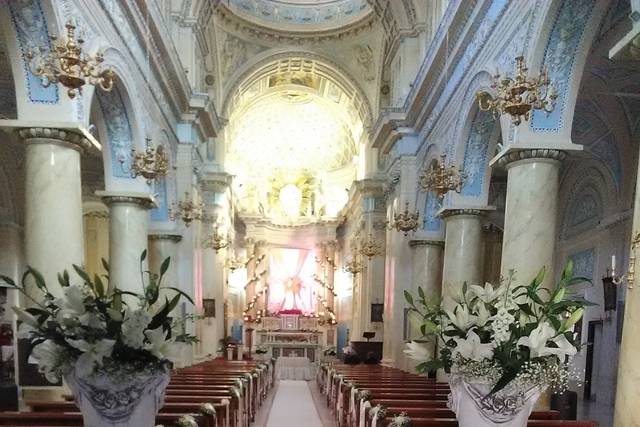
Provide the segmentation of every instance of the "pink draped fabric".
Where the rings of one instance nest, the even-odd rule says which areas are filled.
[[[316,270],[314,252],[303,249],[294,249],[282,248],[270,250],[270,266],[268,311],[275,314],[283,310],[300,310],[304,314],[309,314],[315,311],[315,292],[316,284],[312,277]]]

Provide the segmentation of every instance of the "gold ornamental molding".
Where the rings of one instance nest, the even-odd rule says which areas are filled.
[[[145,209],[152,209],[157,207],[157,204],[153,197],[145,193],[133,193],[129,194],[125,193],[110,192],[104,191],[99,191],[95,194],[100,197],[104,203],[108,205],[119,204],[132,204],[140,206]]]
[[[439,213],[440,218],[444,219],[456,216],[482,216],[486,215],[487,211],[491,209],[469,208],[443,208]]]
[[[562,161],[566,158],[567,154],[565,151],[556,149],[544,148],[530,148],[528,149],[524,149],[509,151],[497,160],[497,165],[501,167],[508,167],[509,164],[519,161],[527,160],[540,159]]]
[[[160,233],[152,233],[154,234],[149,234],[148,238],[153,241],[160,240],[166,240],[174,242],[179,242],[182,240],[182,236],[180,234]]]
[[[436,240],[428,240],[417,239],[413,240],[409,240],[409,246],[412,247],[431,246],[435,246],[443,248],[444,246],[444,241]]]

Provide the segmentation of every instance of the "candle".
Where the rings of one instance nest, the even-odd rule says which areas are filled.
[[[615,268],[616,260],[615,255],[612,255],[611,260],[611,269],[612,273],[615,272]]]

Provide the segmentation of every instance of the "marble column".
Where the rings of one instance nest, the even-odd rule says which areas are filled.
[[[217,351],[219,347],[219,341],[225,336],[224,325],[224,308],[225,262],[227,255],[227,248],[220,249],[216,252],[214,249],[205,247],[202,251],[202,273],[203,295],[204,299],[214,300],[215,304],[215,316],[208,316],[203,319],[202,324],[202,336],[200,337],[202,345],[202,353],[207,357],[216,357]]]
[[[507,277],[510,270],[515,270],[516,278],[520,284],[528,284],[543,266],[548,270],[543,285],[551,288],[555,279],[553,272],[554,262],[554,251],[557,234],[556,228],[560,162],[567,156],[563,151],[547,149],[529,149],[507,153],[498,160],[498,165],[506,168],[508,172],[504,230],[501,269],[502,276]]]
[[[149,269],[152,273],[159,274],[161,266],[165,259],[170,258],[169,268],[163,277],[162,286],[168,286],[180,288],[178,272],[179,258],[179,244],[182,239],[181,234],[162,232],[154,232],[149,234],[148,239],[148,255]],[[171,296],[175,294],[173,291],[166,292]]]
[[[327,287],[326,292],[326,296],[327,304],[335,313],[336,307],[335,308],[334,290],[329,290],[334,288],[335,282],[336,241],[331,241],[326,243],[325,250],[325,256],[329,259],[325,259],[326,266],[325,267],[325,278]]]
[[[155,203],[152,197],[144,193],[128,193],[100,191],[96,193],[109,206],[110,214],[110,227],[109,231],[110,239],[109,251],[110,277],[110,286],[126,291],[143,293],[140,259],[142,252],[147,249],[148,241],[148,210],[154,207]],[[148,258],[142,262],[142,270],[148,270]]]
[[[614,427],[621,427],[640,426],[640,409],[638,405],[637,397],[640,393],[640,365],[637,358],[640,353],[640,288],[638,270],[638,261],[635,263],[635,282],[632,289],[626,289],[624,316],[624,326],[622,332],[622,339],[618,364],[618,372],[614,414]],[[636,239],[640,230],[640,192],[635,192],[633,221],[630,239]],[[631,246],[629,256],[637,260],[640,255],[640,251],[637,247]],[[636,175],[636,188],[640,188],[640,173]],[[631,285],[627,281],[627,286]]]
[[[446,228],[445,237],[442,288],[443,303],[446,307],[451,305],[451,297],[461,294],[463,285],[466,281],[468,285],[482,284],[483,267],[482,258],[483,241],[482,220],[485,210],[480,209],[456,208],[442,210],[441,216],[445,221]]]
[[[444,242],[436,240],[410,240],[409,245],[413,251],[412,258],[413,276],[413,285],[410,291],[414,296],[418,294],[418,286],[424,290],[427,297],[432,297],[440,298],[441,292]],[[422,337],[419,326],[409,319],[408,332],[408,340],[421,339]],[[406,364],[405,369],[410,372],[414,372],[418,362],[406,358]],[[432,352],[435,351],[435,344],[425,344]]]
[[[42,273],[53,295],[61,295],[61,289],[57,280],[57,273],[66,269],[72,272],[72,264],[84,265],[84,249],[80,161],[81,153],[89,144],[81,134],[70,131],[46,128],[19,129],[18,134],[26,143],[25,156],[26,183],[25,188],[25,262]]]

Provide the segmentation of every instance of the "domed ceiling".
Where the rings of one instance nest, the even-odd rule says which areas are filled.
[[[333,29],[352,24],[359,21],[373,11],[366,0],[228,0],[228,7],[235,13],[245,19],[259,25],[273,28],[279,30],[304,31],[315,31],[323,29]]]

